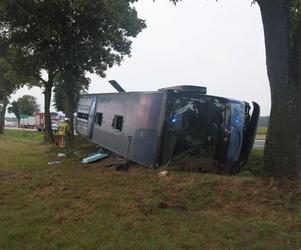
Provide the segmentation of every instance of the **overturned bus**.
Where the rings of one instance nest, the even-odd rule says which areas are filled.
[[[253,112],[250,116],[250,105],[245,102],[214,96],[207,95],[205,87],[189,86],[178,86],[162,89],[152,92],[126,92],[115,82],[116,89],[120,91],[119,93],[89,94],[81,96],[78,106],[76,121],[76,129],[77,133],[88,138],[94,143],[104,148],[130,160],[148,167],[158,167],[166,164],[178,157],[192,154],[212,159],[215,165],[225,168],[230,172],[234,172],[246,163],[254,142],[259,114],[259,105],[253,102]]]

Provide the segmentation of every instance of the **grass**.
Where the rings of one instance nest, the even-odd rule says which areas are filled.
[[[257,132],[256,139],[259,140],[264,140],[266,139],[267,129],[269,128],[265,127],[258,127]]]
[[[5,130],[5,132],[3,136],[2,135],[2,139],[4,139],[16,141],[20,141],[29,142],[27,141],[34,142],[42,142],[44,134],[41,132],[37,132],[22,130],[18,130],[8,129],[10,130]]]
[[[245,174],[248,172],[255,176],[260,176],[262,175],[263,161],[263,150],[261,149],[253,149],[250,156],[248,163],[242,170],[242,171],[239,175],[241,176]]]
[[[116,159],[111,158],[89,165],[80,165],[80,158],[88,153],[86,145],[76,148],[70,148],[64,151],[68,155],[64,158],[57,158],[58,150],[50,146],[41,145],[40,135],[15,135],[9,131],[0,140],[0,249],[280,249],[301,249],[301,184],[296,181],[279,181],[254,177],[228,176],[183,172],[171,172],[167,177],[158,177],[158,171],[136,166],[132,166],[128,172],[116,172],[104,166]],[[260,164],[260,151],[254,151],[249,164]],[[47,165],[50,160],[62,160],[60,165]]]

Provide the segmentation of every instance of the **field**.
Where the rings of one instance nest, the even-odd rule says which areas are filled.
[[[42,135],[38,133],[15,131],[7,131],[0,141],[0,249],[212,249],[301,249],[301,182],[287,180],[281,181],[250,176],[241,176],[260,172],[262,151],[254,151],[249,165],[240,176],[225,176],[200,173],[171,171],[168,176],[158,177],[158,170],[152,170],[133,165],[128,172],[111,170],[104,165],[115,160],[111,158],[89,165],[80,165],[80,158],[87,154],[90,149],[88,145],[79,145],[75,148],[69,148],[63,151],[67,156],[63,158],[57,158],[58,150],[52,146],[41,145]],[[62,160],[61,164],[48,165],[49,161]]]
[[[267,127],[258,127],[257,132],[256,139],[259,140],[265,140],[267,132]]]

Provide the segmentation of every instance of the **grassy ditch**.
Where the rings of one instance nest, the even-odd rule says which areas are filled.
[[[0,140],[0,249],[301,249],[301,183],[296,181],[279,181],[254,177],[230,176],[184,172],[170,172],[169,176],[159,177],[158,170],[151,170],[133,165],[128,172],[116,171],[104,166],[116,160],[112,157],[90,165],[80,165],[80,158],[88,153],[88,146],[84,145],[64,150],[66,157],[57,159],[58,150],[50,146],[41,145],[39,135],[35,135],[36,139],[6,134]],[[59,160],[62,164],[48,165],[48,161]],[[258,158],[250,160],[250,165],[260,160],[260,154],[256,152]]]

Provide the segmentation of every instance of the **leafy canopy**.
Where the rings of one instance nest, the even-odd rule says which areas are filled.
[[[82,72],[87,71],[99,74],[102,77],[106,69],[116,63],[119,64],[125,55],[130,54],[131,42],[130,38],[136,36],[145,26],[144,21],[138,18],[136,10],[133,6],[134,0],[28,0],[24,1],[16,0],[0,0],[0,36],[6,40],[6,43],[21,50],[24,56],[31,65],[35,65],[36,69],[51,69],[55,71],[63,70],[70,62],[80,68]],[[40,77],[40,71],[31,70],[34,76]]]
[[[6,65],[0,58],[0,103],[4,102],[5,99],[9,99],[8,98],[14,91],[16,86],[15,85],[15,84],[8,79],[7,76],[8,71],[7,70]]]
[[[14,113],[17,118],[21,118],[20,117],[21,114],[34,115],[34,113],[39,111],[40,110],[37,101],[36,97],[29,95],[25,95],[21,97],[16,101],[12,102],[11,106],[8,108],[8,112],[10,113]]]
[[[20,60],[19,54],[13,49],[12,49],[6,54],[6,58],[0,56],[0,104],[1,106],[6,103],[8,103],[8,99],[9,99],[11,94],[19,88],[26,83],[28,83],[35,80],[26,77],[19,72],[16,72],[14,66],[6,61],[8,57],[10,59],[15,58],[16,60]]]
[[[65,80],[60,77],[59,76],[58,80],[55,85],[54,92],[54,106],[58,112],[59,111],[64,112],[66,115],[67,111],[67,105],[71,105],[70,110],[72,113],[76,112],[77,105],[79,100],[80,96],[81,95],[87,92],[90,83],[90,79],[81,74],[81,75],[74,76],[76,80],[72,82],[72,86],[69,86],[69,83],[63,81]],[[68,100],[69,103],[67,103],[67,98]]]

